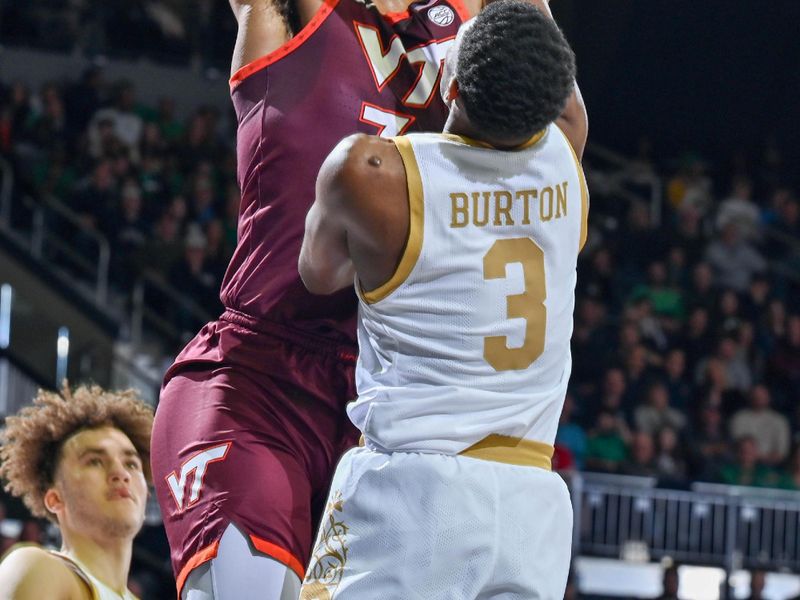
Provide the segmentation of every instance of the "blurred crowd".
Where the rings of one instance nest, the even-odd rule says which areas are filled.
[[[239,200],[234,150],[235,132],[218,110],[201,106],[185,119],[176,118],[173,100],[163,97],[156,107],[138,103],[134,87],[126,81],[107,82],[101,68],[90,68],[76,81],[54,81],[32,91],[22,81],[0,85],[0,154],[13,162],[16,180],[14,194],[40,200],[53,198],[70,209],[86,229],[106,236],[112,248],[109,278],[113,289],[128,293],[140,274],[147,271],[167,282],[215,317],[221,310],[217,296],[221,280],[235,244]],[[76,249],[91,257],[93,248],[89,234],[64,232]],[[181,311],[164,315],[175,320],[179,329],[190,331],[196,328]]]
[[[655,211],[649,202],[625,202],[595,192],[591,211],[589,244],[580,259],[573,345],[573,376],[557,439],[557,457],[560,467],[657,478],[661,486],[682,487],[696,481],[800,490],[800,255],[800,205],[773,150],[754,163],[739,154],[729,165],[713,165],[689,154],[664,177],[665,207]],[[663,166],[644,159],[635,167],[646,171],[665,170]]]
[[[725,169],[690,154],[672,169],[645,157],[634,164],[637,171],[661,172],[666,202],[654,208],[646,198],[633,202],[593,190],[589,242],[580,258],[573,345],[573,376],[558,435],[558,467],[657,477],[663,484],[680,486],[694,480],[800,489],[800,230],[800,205],[793,189],[784,185],[783,165],[773,150],[754,164],[740,157]],[[77,214],[84,225],[108,237],[112,246],[111,283],[123,292],[147,269],[216,315],[220,309],[217,292],[235,242],[239,194],[235,179],[234,129],[215,109],[200,107],[185,119],[177,118],[169,97],[150,107],[137,102],[135,90],[128,82],[107,82],[99,68],[90,68],[78,81],[49,83],[34,91],[16,81],[0,89],[0,152],[14,163],[20,189],[34,197],[55,196]]]
[[[694,480],[800,490],[800,204],[774,148],[754,160],[736,156],[729,165],[688,155],[675,164],[640,156],[634,170],[662,176],[665,203],[653,205],[646,194],[634,202],[593,187],[589,241],[580,258],[573,342],[573,374],[558,433],[555,461],[557,468],[653,477],[663,486],[686,487]],[[20,82],[0,82],[0,154],[14,165],[16,194],[38,199],[53,197],[74,212],[85,227],[107,236],[112,246],[111,285],[121,293],[147,270],[187,295],[213,315],[219,313],[218,288],[235,243],[239,193],[236,183],[235,131],[231,118],[205,106],[182,119],[175,114],[174,101],[164,96],[155,107],[138,103],[134,87],[125,81],[108,81],[101,68],[90,68],[76,80],[54,81],[34,90]],[[141,563],[134,575],[143,590],[168,590],[171,584],[162,529],[150,528],[136,555]],[[0,503],[0,550],[18,540],[44,541],[48,527],[30,519],[6,519]],[[72,240],[79,252],[89,242],[78,235]],[[184,317],[177,312],[164,317],[178,321]],[[15,7],[2,2],[4,15]],[[143,596],[162,597],[158,591]]]
[[[149,59],[158,62],[192,66],[196,68],[212,67],[224,69],[230,58],[230,52],[236,33],[236,23],[226,2],[216,2],[212,0],[107,0],[100,2],[93,0],[30,0],[26,2],[11,0],[0,0],[0,41],[15,46],[34,46],[38,48],[87,56],[103,56],[133,59]]]

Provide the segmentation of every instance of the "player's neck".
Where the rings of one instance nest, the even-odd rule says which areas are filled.
[[[413,0],[373,0],[373,2],[379,11],[383,14],[403,12],[406,10]]]
[[[100,542],[92,537],[62,530],[62,545],[61,552],[76,560],[86,567],[92,575],[109,587],[119,593],[123,593],[127,588],[127,582],[132,552],[132,539],[108,538]]]
[[[443,129],[444,132],[473,139],[484,143],[498,149],[509,149],[517,147],[528,141],[526,137],[518,140],[503,140],[488,138],[476,130],[470,121],[465,112],[458,102],[453,102],[450,107],[450,113]]]

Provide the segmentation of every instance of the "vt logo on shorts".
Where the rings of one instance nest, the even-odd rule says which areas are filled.
[[[180,513],[198,502],[206,470],[210,463],[224,460],[232,443],[226,442],[198,452],[194,454],[181,465],[179,476],[174,471],[165,478],[168,484],[171,493]],[[190,474],[194,475],[189,491],[188,501],[184,503],[186,489]]]

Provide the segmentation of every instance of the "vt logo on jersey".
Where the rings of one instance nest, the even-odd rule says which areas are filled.
[[[204,478],[208,465],[213,462],[224,460],[232,443],[226,442],[198,452],[192,455],[181,467],[178,476],[174,471],[165,478],[169,486],[170,491],[176,503],[179,512],[191,507],[199,500]],[[190,475],[193,475],[192,482],[189,491],[188,499],[184,498]]]
[[[388,49],[385,49],[378,29],[373,26],[361,23],[354,23],[356,33],[370,69],[378,91],[383,91],[398,74],[404,60],[419,69],[417,77],[407,90],[400,90],[402,104],[409,107],[419,109],[427,107],[437,93],[442,64],[448,49],[454,42],[454,37],[442,40],[436,40],[409,50],[405,48],[399,36],[395,35],[390,40]],[[360,119],[378,127],[380,136],[389,137],[404,133],[414,120],[413,115],[385,109],[366,102],[362,106]]]

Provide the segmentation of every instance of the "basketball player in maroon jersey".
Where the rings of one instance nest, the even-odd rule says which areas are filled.
[[[238,121],[238,180],[242,192],[237,247],[223,282],[221,298],[226,309],[219,319],[205,326],[180,354],[166,375],[153,433],[151,466],[169,540],[179,596],[188,600],[216,598],[297,598],[332,472],[343,449],[356,440],[344,411],[345,403],[354,398],[353,372],[357,348],[355,336],[356,298],[351,289],[326,297],[307,293],[296,270],[306,214],[314,199],[314,180],[325,157],[342,138],[359,131],[387,137],[415,130],[440,131],[448,112],[437,92],[443,59],[461,23],[480,9],[481,0],[341,0],[230,0],[239,28],[232,61],[231,94]],[[547,0],[532,0],[546,10]]]

